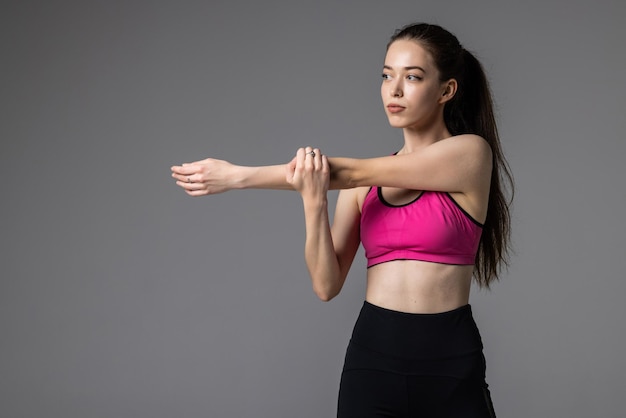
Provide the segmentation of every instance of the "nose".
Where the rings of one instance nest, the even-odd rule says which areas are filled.
[[[403,92],[402,87],[399,82],[396,82],[395,84],[391,86],[391,88],[390,92],[392,97],[401,97],[403,96]]]

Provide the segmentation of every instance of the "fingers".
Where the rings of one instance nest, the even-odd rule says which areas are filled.
[[[172,177],[177,180],[177,183],[194,183],[194,175],[181,175],[173,173],[172,172]]]
[[[312,147],[308,146],[304,148],[304,164],[305,168],[311,168],[318,172],[322,167],[322,154],[318,148],[313,149]]]
[[[330,172],[330,168],[327,156],[326,155],[322,155],[321,157],[322,163],[322,170],[324,173],[328,173]]]
[[[172,166],[171,169],[172,173],[172,177],[182,183],[193,183],[195,178],[197,181],[197,176],[193,177],[200,171],[200,167],[196,165],[192,164],[185,164],[182,166]]]
[[[188,194],[196,195],[203,185],[199,181],[198,175],[200,167],[192,163],[185,163],[180,166],[172,166],[171,169],[172,173],[171,176],[177,180],[176,184],[185,190]]]
[[[180,166],[173,166],[171,167],[171,171],[176,174],[183,175],[189,175],[198,172],[198,171],[200,167],[196,164],[192,164],[186,163]]]
[[[204,196],[209,194],[209,191],[200,183],[188,183],[176,182],[176,184],[182,188],[184,192],[191,196]]]
[[[295,159],[296,167],[301,166],[299,167],[303,166],[305,160],[306,154],[305,155],[306,151],[305,148],[299,148],[296,153]]]
[[[177,181],[176,180],[176,184],[184,189],[189,191],[193,191],[202,189],[206,189],[203,183],[199,182],[178,181]]]

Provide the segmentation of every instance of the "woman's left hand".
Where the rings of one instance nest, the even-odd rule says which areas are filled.
[[[296,190],[301,194],[303,200],[318,199],[326,199],[326,194],[329,188],[330,172],[328,160],[326,156],[321,153],[319,149],[313,149],[309,147],[298,149],[296,155],[292,161],[286,165],[286,181]]]

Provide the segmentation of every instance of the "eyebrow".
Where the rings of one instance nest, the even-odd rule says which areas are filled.
[[[425,73],[427,72],[421,67],[419,66],[406,66],[408,67],[403,67],[404,70],[416,70],[414,69],[420,70]],[[385,69],[393,70],[393,68],[391,66],[385,65],[382,67]]]

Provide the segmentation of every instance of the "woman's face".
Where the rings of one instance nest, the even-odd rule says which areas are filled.
[[[446,89],[445,83],[440,82],[438,70],[430,53],[417,42],[412,40],[399,39],[393,42],[389,47],[386,55],[383,69],[381,91],[382,100],[391,126],[401,128],[424,128],[436,122],[437,118],[442,118],[442,109],[445,102],[442,98]]]

